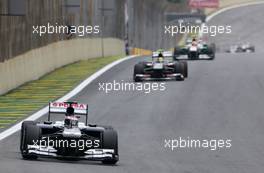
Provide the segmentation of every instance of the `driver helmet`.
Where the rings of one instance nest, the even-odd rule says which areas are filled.
[[[192,45],[196,46],[197,45],[197,41],[195,37],[192,39]]]
[[[70,106],[71,107],[67,107],[65,117],[66,115],[65,120],[64,122],[66,127],[76,126],[78,124],[78,120],[74,115],[74,108]]]
[[[74,114],[74,108],[70,106],[68,107],[67,107],[66,111],[66,115],[69,116],[73,116]]]
[[[163,62],[164,58],[162,53],[160,52],[158,55],[158,62]]]

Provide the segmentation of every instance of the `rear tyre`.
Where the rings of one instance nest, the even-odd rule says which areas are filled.
[[[176,81],[184,81],[184,77],[177,76],[176,79]]]
[[[113,165],[117,163],[119,159],[118,152],[118,137],[117,133],[114,129],[110,128],[108,128],[104,131],[103,136],[103,148],[106,149],[113,149],[114,151],[114,158],[108,159],[102,161],[103,164],[108,164]]]
[[[215,52],[214,52],[209,55],[210,59],[210,60],[214,60],[215,58]]]
[[[208,52],[209,52],[208,56],[210,57],[210,60],[214,60],[215,59],[215,55],[216,47],[214,43],[210,44],[210,46],[208,48]]]
[[[211,56],[211,60],[214,60],[215,58],[215,53]]]
[[[38,142],[36,141],[40,140],[41,134],[41,128],[37,126],[35,122],[31,121],[26,121],[22,123],[21,134],[21,139],[20,148],[23,159],[28,159],[33,160],[37,159],[37,155],[29,153],[28,150],[28,145],[34,145],[34,142]]]
[[[251,52],[253,52],[254,54],[255,50],[255,47],[253,46],[249,48]]]
[[[211,43],[209,47],[211,48],[214,53],[216,50],[216,44],[215,43]]]
[[[173,58],[176,60],[178,56],[179,57],[181,54],[181,48],[177,46],[177,47],[174,48]]]

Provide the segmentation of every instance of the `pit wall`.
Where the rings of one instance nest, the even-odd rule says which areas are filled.
[[[0,64],[0,95],[1,95],[29,81],[35,80],[48,73],[58,68],[71,63],[81,60],[98,57],[102,57],[102,52],[101,39],[97,38],[87,38],[85,39],[74,39],[65,41],[61,41],[53,43],[43,47],[31,50],[25,53],[4,62]],[[124,43],[122,40],[114,38],[104,38],[104,55],[108,56],[125,55],[125,50]]]

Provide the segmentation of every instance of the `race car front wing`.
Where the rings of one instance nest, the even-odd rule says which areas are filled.
[[[145,80],[162,79],[168,80],[174,78],[182,78],[183,80],[184,76],[182,74],[178,73],[173,73],[171,74],[165,74],[164,77],[160,78],[157,78],[153,77],[149,74],[137,74],[134,76],[141,78]]]
[[[37,155],[41,157],[46,157],[63,158],[68,157],[82,159],[98,161],[101,161],[107,159],[118,159],[118,157],[115,153],[114,149],[89,149],[85,151],[83,156],[71,156],[59,155],[57,154],[57,150],[52,147],[41,146],[35,145],[28,145],[28,153]]]

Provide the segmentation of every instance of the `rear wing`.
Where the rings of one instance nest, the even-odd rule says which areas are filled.
[[[75,102],[50,102],[49,104],[49,108],[48,121],[50,121],[50,114],[53,113],[62,114],[66,114],[66,110],[69,106],[70,107],[74,108],[74,114],[77,115],[85,115],[86,117],[86,126],[88,122],[88,106],[89,105]]]
[[[166,51],[162,52],[163,57],[172,57],[173,55],[171,51]],[[153,52],[152,57],[159,57],[160,52]]]

